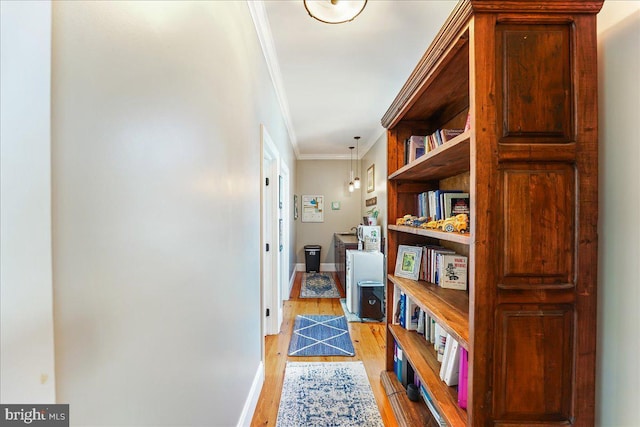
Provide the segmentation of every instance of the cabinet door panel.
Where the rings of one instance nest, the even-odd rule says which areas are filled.
[[[536,420],[559,421],[569,421],[571,416],[571,400],[573,361],[573,344],[574,313],[571,305],[514,305],[499,305],[496,314],[496,342],[494,406],[495,418],[505,421],[531,421]]]
[[[504,249],[501,256],[503,276],[500,282],[500,287],[513,287],[530,289],[537,287],[565,287],[574,286],[575,216],[575,204],[576,192],[575,173],[572,165],[554,164],[508,164],[502,166],[502,245]]]
[[[551,142],[570,141],[572,137],[572,94],[570,62],[570,25],[539,24],[535,25],[515,24],[503,24],[497,26],[497,81],[499,105],[498,115],[501,119],[501,142],[520,142],[527,139],[536,138],[540,142]]]

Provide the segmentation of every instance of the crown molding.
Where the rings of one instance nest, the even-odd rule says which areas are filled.
[[[246,0],[262,50],[280,107],[293,150],[297,159],[301,158],[296,136],[293,127],[287,99],[283,83],[276,51],[265,7],[263,0]]]

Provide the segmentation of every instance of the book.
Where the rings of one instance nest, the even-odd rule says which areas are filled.
[[[459,371],[458,394],[458,404],[461,408],[466,409],[467,407],[468,385],[468,353],[466,349],[460,347],[459,364]]]
[[[442,380],[449,386],[453,386],[458,385],[459,381],[459,362],[460,348],[458,341],[448,335],[447,342],[449,346],[449,352],[447,353],[447,357],[446,366]]]
[[[401,292],[398,287],[394,287],[393,292],[393,311],[394,315],[393,317],[392,324],[396,325],[400,324],[400,311],[401,307],[400,306]]]
[[[423,383],[420,387],[420,392],[429,410],[440,427],[447,427],[446,422],[442,416],[438,411],[433,403],[431,396],[428,393]]]
[[[441,273],[438,284],[440,287],[449,289],[466,290],[467,288],[467,275],[468,259],[466,256],[458,254],[442,254],[440,266],[441,268]]]
[[[441,138],[443,142],[444,144],[464,132],[464,129],[441,129],[440,132]]]
[[[444,197],[446,194],[457,193],[462,193],[462,190],[436,190],[436,215],[437,219],[446,219],[445,212],[445,202]]]
[[[451,353],[452,341],[453,341],[451,335],[447,333],[446,336],[446,341],[443,356],[442,362],[440,368],[439,375],[440,379],[444,381],[445,376],[445,372],[447,371],[450,359],[451,359],[450,354]]]
[[[437,361],[442,362],[443,360],[446,343],[448,333],[438,324],[436,324],[436,344],[435,342],[437,353]]]
[[[470,215],[469,193],[445,193],[443,196],[443,202],[444,214],[445,218],[447,218],[463,213]]]
[[[430,275],[429,280],[431,283],[438,284],[440,280],[438,269],[437,270],[438,264],[438,256],[444,254],[455,254],[455,251],[450,249],[440,248],[438,249],[434,249],[431,251],[430,268]]]
[[[398,309],[399,317],[399,322],[400,326],[406,328],[406,300],[407,298],[405,294],[401,290]]]
[[[416,332],[419,334],[424,335],[425,333],[425,316],[426,318],[425,312],[421,309],[419,309],[419,313],[417,327]]]
[[[436,338],[436,327],[437,323],[435,319],[436,318],[431,317],[430,320],[431,321],[430,326],[430,342],[433,344],[435,342]]]
[[[418,323],[420,308],[409,296],[405,296],[406,301],[405,304],[405,308],[406,312],[405,317],[405,328],[408,330],[418,330]]]
[[[406,151],[406,164],[414,161],[425,153],[425,144],[426,136],[421,136],[411,135],[405,143]]]

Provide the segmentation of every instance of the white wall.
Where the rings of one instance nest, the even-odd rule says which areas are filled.
[[[0,2],[0,138],[1,144],[0,189],[0,282],[1,298],[0,315],[0,398],[3,403],[55,403],[55,382],[53,340],[51,241],[51,221],[50,114],[51,5],[46,2],[4,2]]]
[[[638,385],[640,381],[640,366],[637,361],[640,348],[638,329],[640,322],[640,287],[637,282],[640,275],[640,251],[637,246],[640,239],[640,223],[635,217],[640,210],[640,181],[637,168],[640,163],[640,131],[638,126],[640,103],[640,1],[606,1],[598,17],[599,63],[599,130],[600,152],[599,205],[599,279],[597,391],[597,426],[640,426],[640,413],[638,409]]]
[[[55,338],[58,401],[71,404],[72,425],[138,426],[185,425],[236,425],[261,361],[260,313],[260,123],[264,123],[290,169],[295,174],[292,151],[246,2],[86,2],[53,2],[53,131],[52,135]]]

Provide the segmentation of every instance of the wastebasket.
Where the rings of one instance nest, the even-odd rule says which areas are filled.
[[[362,319],[366,318],[380,320],[384,317],[383,309],[384,291],[384,283],[377,281],[360,281],[358,284],[359,299],[358,310],[358,316]]]
[[[320,259],[321,245],[304,245],[305,253],[305,259],[306,271],[307,273],[314,272],[320,272]]]

